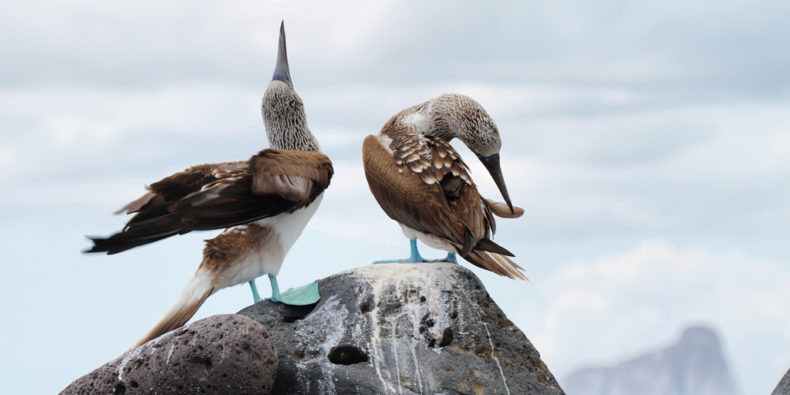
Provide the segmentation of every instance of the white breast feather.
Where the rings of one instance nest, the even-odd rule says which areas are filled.
[[[423,133],[427,133],[430,127],[430,120],[427,116],[422,113],[418,112],[414,112],[404,117],[403,120],[404,123],[412,126],[420,132]]]
[[[286,213],[254,222],[258,225],[271,228],[278,237],[270,237],[265,239],[269,242],[279,243],[279,246],[264,245],[248,254],[244,255],[222,274],[218,280],[220,288],[247,282],[265,274],[277,275],[288,252],[300,235],[313,215],[317,210],[323,197],[323,192],[311,204],[292,213]]]

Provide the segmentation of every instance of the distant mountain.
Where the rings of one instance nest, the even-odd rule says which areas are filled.
[[[738,393],[727,363],[724,359],[718,337],[714,331],[706,327],[689,327],[683,334],[679,342],[664,349],[648,353],[609,367],[589,367],[578,370],[561,380],[561,385],[568,395],[734,395]]]

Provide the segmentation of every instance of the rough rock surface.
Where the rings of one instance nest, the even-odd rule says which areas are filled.
[[[528,339],[501,311],[472,272],[457,264],[435,263],[431,264],[379,264],[354,269],[320,280],[321,301],[313,306],[295,307],[264,301],[239,312],[264,324],[271,334],[279,356],[278,372],[272,393],[385,393],[562,394],[562,390]]]
[[[271,390],[277,368],[277,356],[269,335],[265,328],[257,322],[241,315],[228,314],[212,316],[171,332],[126,353],[117,359],[78,379],[63,390],[63,394],[130,393],[225,393],[243,394],[247,393],[266,394]]]
[[[691,327],[686,329],[678,342],[664,349],[642,355],[610,367],[590,367],[578,370],[562,380],[563,386],[569,395],[649,394],[664,395],[735,395],[738,391],[723,355],[718,337],[714,331],[706,327]]]
[[[777,385],[773,391],[771,395],[790,395],[790,368]]]

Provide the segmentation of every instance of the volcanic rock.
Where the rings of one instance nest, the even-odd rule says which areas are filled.
[[[269,330],[278,353],[279,364],[272,394],[305,393],[314,394],[379,393],[560,394],[564,393],[529,340],[502,312],[473,273],[461,265],[449,263],[425,264],[377,264],[354,269],[320,280],[319,287],[322,298],[316,305],[301,307],[288,306],[266,300],[238,312],[260,322]]]
[[[208,393],[265,394],[271,390],[277,368],[277,356],[268,332],[260,323],[241,315],[228,314],[209,317],[168,333],[126,353],[117,359],[108,363],[78,379],[63,390],[61,394],[132,393]]]

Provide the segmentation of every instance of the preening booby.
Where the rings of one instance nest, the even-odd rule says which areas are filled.
[[[328,157],[319,152],[319,145],[307,125],[303,103],[293,88],[288,65],[284,27],[281,23],[278,56],[273,78],[265,92],[262,103],[262,114],[271,149],[262,150],[247,161],[198,165],[170,176],[150,185],[146,194],[122,208],[118,213],[135,214],[121,231],[107,238],[91,238],[94,244],[88,252],[105,252],[113,254],[179,234],[197,230],[225,229],[219,236],[206,241],[201,264],[176,303],[165,316],[138,344],[143,343],[182,325],[191,318],[207,297],[222,288],[246,282],[250,284],[255,302],[260,301],[254,279],[268,273],[272,287],[272,299],[291,304],[312,304],[318,300],[317,282],[291,292],[279,293],[276,277],[287,253],[317,209],[333,174],[332,164]]]
[[[406,109],[392,117],[382,128],[377,136],[366,136],[363,146],[363,160],[366,177],[371,191],[386,214],[400,224],[404,234],[410,240],[411,254],[409,259],[378,262],[427,262],[420,256],[416,243],[417,239],[432,247],[448,251],[447,260],[454,262],[456,253],[475,265],[501,275],[516,279],[526,280],[521,267],[509,259],[513,254],[490,239],[495,230],[494,216],[513,218],[523,215],[523,209],[512,205],[501,170],[499,153],[501,145],[498,129],[483,107],[471,98],[456,94],[445,94],[436,98]],[[448,142],[458,137],[482,162],[489,171],[507,204],[492,201],[481,197],[466,165]]]

